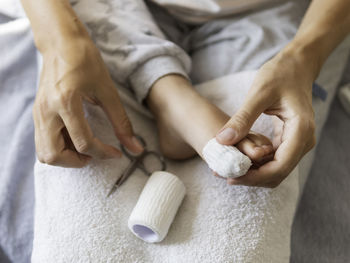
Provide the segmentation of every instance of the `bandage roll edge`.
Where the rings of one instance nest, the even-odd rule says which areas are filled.
[[[152,174],[145,185],[135,206],[128,220],[128,226],[132,233],[146,242],[153,243],[160,242],[165,238],[179,208],[185,195],[186,190],[184,185],[178,177],[168,172],[158,171]]]

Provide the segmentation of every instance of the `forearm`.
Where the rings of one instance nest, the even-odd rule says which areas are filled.
[[[307,12],[293,41],[284,49],[282,53],[298,57],[302,60],[311,72],[315,80],[323,64],[332,51],[350,32],[350,1],[346,0],[313,0]]]
[[[81,37],[86,37],[89,35],[73,10],[68,0],[59,0],[61,1],[53,0],[22,0],[22,4],[31,24],[34,35],[35,44],[40,52],[42,53],[51,48],[62,46],[62,42],[63,42]]]

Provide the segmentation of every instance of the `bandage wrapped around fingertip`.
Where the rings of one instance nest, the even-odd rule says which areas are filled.
[[[237,147],[231,146],[223,145],[217,142],[216,138],[213,138],[205,145],[202,152],[204,159],[207,163],[210,169],[211,169],[219,175],[223,177],[230,178],[234,178],[239,177],[247,173],[252,164],[251,160],[245,155],[236,148]]]

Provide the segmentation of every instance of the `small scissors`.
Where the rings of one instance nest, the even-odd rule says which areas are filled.
[[[153,171],[149,171],[146,167],[145,163],[145,159],[149,156],[154,155],[161,165],[161,169],[163,172],[166,168],[166,164],[163,156],[158,153],[154,151],[147,151],[146,146],[146,144],[144,140],[141,136],[136,135],[136,136],[140,141],[143,147],[144,147],[144,151],[140,154],[138,155],[133,155],[126,150],[122,144],[121,146],[122,152],[129,158],[131,162],[130,163],[122,174],[116,181],[113,185],[107,196],[108,197],[116,191],[128,178],[134,171],[137,168],[141,169],[145,174],[149,176],[151,175]]]

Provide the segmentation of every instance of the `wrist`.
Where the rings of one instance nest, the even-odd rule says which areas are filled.
[[[84,26],[80,21],[71,6],[68,0],[60,1],[53,1],[45,0],[32,5],[29,1],[24,1],[24,5],[27,14],[30,20],[34,36],[34,40],[38,50],[42,53],[57,49],[59,47],[72,42],[78,39],[88,39],[89,35]]]
[[[323,60],[317,49],[314,48],[312,44],[305,43],[294,40],[286,46],[276,57],[282,61],[287,61],[292,64],[295,69],[300,70],[304,76],[313,81],[317,78],[323,64]]]
[[[75,24],[71,24],[69,25],[57,25],[56,28],[51,29],[51,31],[48,35],[46,30],[43,30],[42,32],[35,34],[34,38],[36,46],[42,55],[49,53],[52,51],[56,51],[61,48],[66,46],[73,45],[76,43],[80,43],[92,41],[89,36],[83,25]]]

